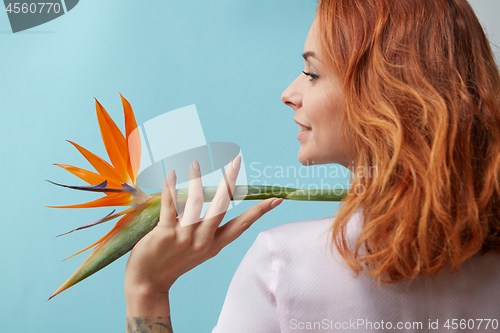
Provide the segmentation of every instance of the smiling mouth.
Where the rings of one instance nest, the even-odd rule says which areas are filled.
[[[311,130],[311,128],[300,125],[299,126],[300,131],[306,131]]]

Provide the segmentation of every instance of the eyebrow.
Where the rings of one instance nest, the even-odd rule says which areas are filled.
[[[307,51],[309,52],[302,53],[304,54],[302,55],[305,61],[306,60],[307,60],[308,57],[312,57],[317,59],[317,57],[315,53],[311,51]]]

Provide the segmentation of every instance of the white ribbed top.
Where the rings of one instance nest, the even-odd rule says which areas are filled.
[[[450,275],[445,272],[435,277],[425,277],[413,281],[377,286],[376,282],[363,271],[357,278],[336,252],[331,253],[328,245],[331,238],[329,233],[323,233],[332,223],[333,217],[289,223],[260,233],[240,264],[231,282],[217,325],[212,333],[281,332],[358,332],[395,331],[418,332],[429,331],[429,325],[438,325],[438,332],[453,332],[454,322],[460,327],[461,321],[474,328],[470,332],[500,331],[500,255],[494,254],[473,257],[462,266],[459,272]],[[353,237],[359,229],[361,214],[359,210],[352,218],[349,234]],[[481,321],[475,319],[491,319],[488,329],[485,329],[487,321]],[[448,319],[450,328],[444,327]]]

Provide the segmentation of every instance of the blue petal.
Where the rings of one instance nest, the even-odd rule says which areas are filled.
[[[101,223],[111,220],[109,217],[116,211],[114,209],[113,211],[104,217],[100,219],[95,221],[81,226],[68,232],[56,236],[56,238],[60,236],[68,234],[73,232],[79,230],[94,226]]]
[[[123,187],[125,191],[133,193],[136,192],[136,189],[133,187],[125,183],[122,183],[122,187]]]
[[[121,189],[106,188],[107,184],[107,180],[99,184],[91,186],[73,186],[60,184],[53,182],[49,180],[45,180],[55,185],[73,189],[86,191],[101,192],[116,192],[121,193],[126,192],[130,192],[130,190],[126,189],[127,188]],[[129,187],[133,189],[133,188],[129,186]]]

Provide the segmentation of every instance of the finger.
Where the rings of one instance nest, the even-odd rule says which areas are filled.
[[[188,186],[188,197],[187,199],[183,217],[180,221],[180,224],[182,227],[196,223],[200,221],[200,216],[204,199],[200,168],[198,161],[194,160],[190,165],[190,171],[189,169],[190,178]]]
[[[204,232],[212,234],[222,221],[229,206],[232,194],[234,191],[235,185],[241,164],[241,156],[238,156],[233,159],[226,169],[223,177],[219,185],[216,193],[203,219]]]
[[[173,169],[167,176],[164,183],[161,195],[161,202],[160,217],[158,225],[169,226],[175,226],[176,222],[176,216],[177,216],[175,204],[172,194],[171,190],[172,186],[175,192],[176,181],[175,172]]]
[[[215,246],[219,251],[224,247],[236,239],[256,221],[268,212],[279,205],[283,200],[283,198],[270,198],[260,202],[249,209],[239,216],[231,220],[217,229],[215,237]]]
[[[172,169],[167,176],[167,178],[169,178],[168,184],[169,186],[170,192],[177,214],[178,214],[177,196],[176,191],[176,183],[177,179],[176,174],[174,169]]]

